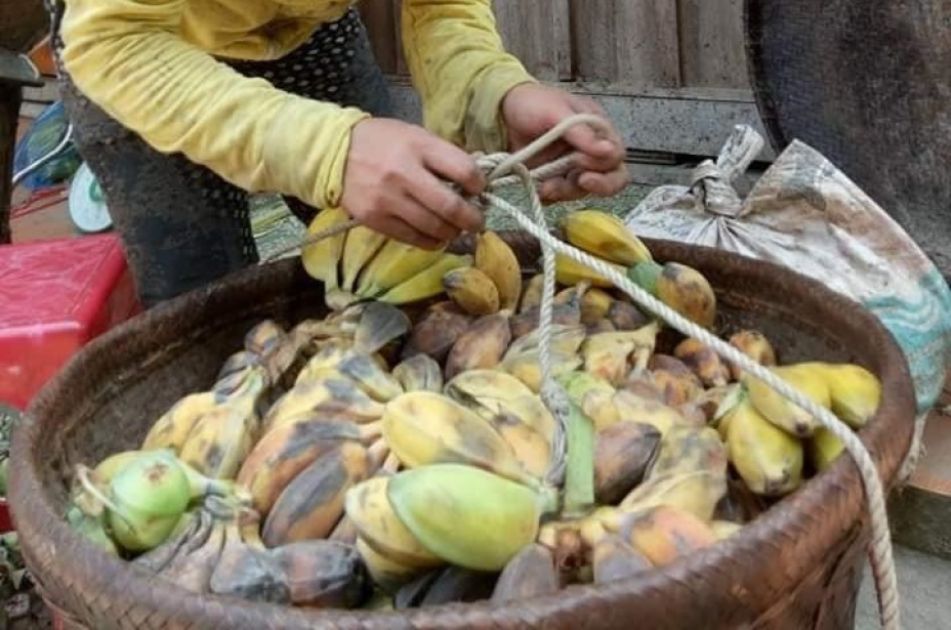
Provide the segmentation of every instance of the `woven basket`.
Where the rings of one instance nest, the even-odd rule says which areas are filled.
[[[75,462],[93,463],[108,454],[137,446],[154,418],[185,393],[208,387],[224,358],[240,346],[243,333],[261,318],[272,317],[285,324],[322,313],[322,288],[303,274],[298,260],[288,260],[238,273],[217,285],[162,305],[94,341],[39,395],[14,436],[11,497],[24,555],[50,604],[77,627],[108,628],[353,628],[630,628],[633,620],[642,628],[851,628],[868,533],[860,479],[847,457],[728,540],[671,566],[630,580],[597,587],[575,585],[555,595],[501,606],[478,603],[385,613],[326,611],[275,606],[189,593],[96,550],[72,532],[62,521],[68,475]],[[884,396],[878,416],[861,434],[885,480],[891,480],[910,440],[914,408],[912,385],[902,354],[885,329],[862,307],[788,270],[712,250],[663,242],[648,242],[658,259],[683,261],[707,275],[720,301],[720,332],[753,325],[770,335],[785,362],[806,359],[850,360],[865,365],[884,380]],[[507,236],[529,266],[537,260],[537,244],[521,235]]]

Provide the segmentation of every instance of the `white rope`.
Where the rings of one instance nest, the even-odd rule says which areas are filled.
[[[551,350],[552,318],[555,277],[555,251],[607,278],[635,302],[684,335],[694,338],[715,351],[719,355],[765,383],[773,389],[817,418],[820,424],[841,440],[860,472],[869,507],[872,538],[869,547],[869,556],[878,596],[881,621],[886,630],[900,629],[898,591],[882,483],[870,454],[856,434],[830,411],[818,405],[771,371],[700,326],[682,316],[601,260],[557,239],[549,232],[537,191],[533,183],[561,173],[571,164],[571,155],[530,173],[519,166],[564,134],[568,127],[578,124],[591,124],[603,129],[604,123],[599,117],[580,115],[568,119],[532,144],[497,164],[490,174],[488,189],[480,198],[489,205],[503,211],[518,222],[523,229],[538,239],[542,248],[545,281],[540,314],[540,359],[546,396],[554,414],[563,412],[564,391],[552,380]],[[509,184],[508,169],[515,170],[524,184],[532,205],[534,220],[524,215],[520,209],[490,191]],[[558,421],[564,427],[563,414]]]

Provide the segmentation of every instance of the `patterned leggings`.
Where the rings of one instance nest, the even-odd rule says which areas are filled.
[[[180,154],[160,154],[86,98],[75,86],[59,62],[61,93],[64,105],[74,127],[74,143],[102,187],[115,227],[122,239],[141,301],[149,306],[209,283],[259,261],[250,226],[247,193]],[[306,43],[280,60],[263,62],[225,62],[245,76],[265,78],[278,89],[315,99],[359,107],[375,116],[389,116],[391,109],[386,81],[371,52],[367,36],[356,10],[351,9],[341,20],[321,26]],[[53,45],[58,59],[62,46],[58,28],[62,14],[62,0],[49,0],[53,32]],[[317,212],[296,199],[285,199],[296,216],[305,222]]]

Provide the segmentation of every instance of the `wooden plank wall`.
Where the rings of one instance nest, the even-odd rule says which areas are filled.
[[[500,32],[508,50],[517,55],[535,76],[544,81],[580,81],[614,86],[621,90],[640,90],[656,88],[748,88],[742,21],[743,0],[494,0],[493,4]],[[377,57],[385,72],[405,76],[408,72],[401,52],[399,25],[400,0],[363,0],[359,5]]]
[[[743,23],[743,0],[678,0],[682,85],[693,87],[746,88],[750,86],[746,64]]]
[[[676,87],[680,86],[680,70],[678,41],[677,5],[669,0],[571,0],[572,37],[577,80],[603,82],[627,88]]]
[[[547,81],[564,81],[573,79],[571,19],[568,0],[494,0],[493,6],[499,31],[507,50],[519,58],[537,79]]]

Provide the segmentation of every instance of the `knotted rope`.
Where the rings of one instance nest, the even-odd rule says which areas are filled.
[[[540,363],[543,379],[543,399],[561,425],[562,442],[568,407],[567,395],[551,374],[553,370],[551,349],[555,287],[555,254],[561,254],[607,278],[637,304],[685,336],[694,338],[712,349],[722,358],[738,366],[811,414],[841,441],[860,472],[870,514],[871,538],[868,551],[878,597],[881,622],[886,630],[899,629],[899,597],[882,482],[871,456],[857,435],[830,411],[818,405],[768,369],[700,326],[682,316],[601,260],[559,240],[550,233],[536,184],[567,172],[574,164],[575,156],[568,155],[530,171],[524,164],[562,138],[568,129],[580,124],[587,124],[598,130],[607,130],[607,123],[596,115],[580,114],[568,118],[518,152],[475,156],[478,164],[487,174],[487,188],[474,202],[484,208],[495,208],[503,211],[540,242],[543,256],[544,285],[539,317]],[[496,194],[498,188],[518,183],[523,185],[531,206],[531,216]],[[305,238],[304,246],[344,232],[356,226],[358,222],[350,221]]]

